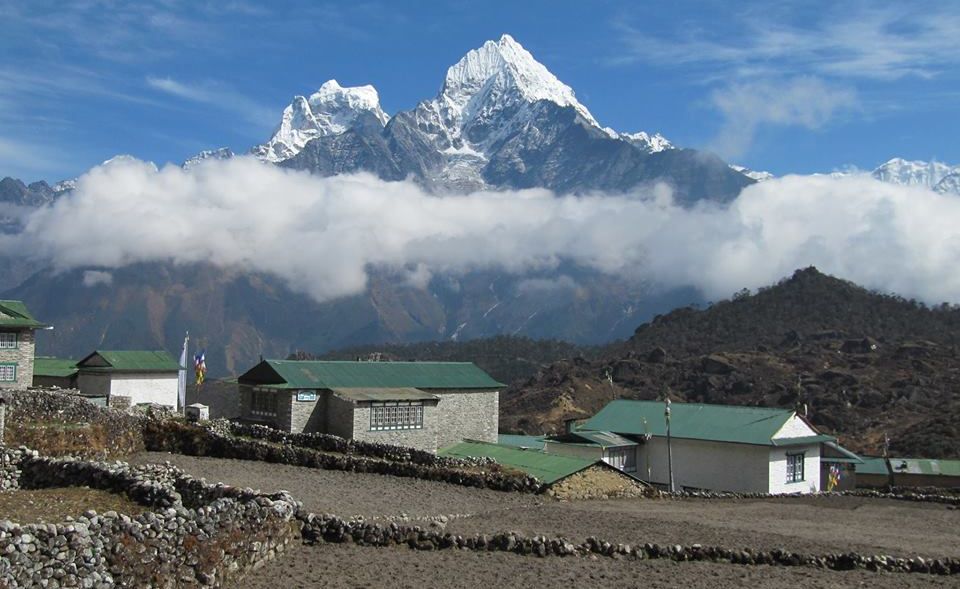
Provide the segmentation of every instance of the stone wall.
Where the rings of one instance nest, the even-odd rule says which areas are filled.
[[[609,498],[654,496],[659,493],[652,488],[634,479],[612,467],[597,464],[556,482],[547,489],[546,493],[559,499],[570,500],[604,499]]]
[[[65,453],[90,457],[123,456],[142,451],[144,447],[141,425],[145,417],[132,415],[114,409],[96,406],[86,401],[77,391],[65,390],[50,391],[38,389],[8,391],[7,398],[5,443],[10,446],[28,445],[50,455]]]
[[[18,462],[21,474],[16,484],[31,488],[82,485],[125,494],[133,500],[152,509],[135,517],[109,512],[86,511],[83,515],[58,524],[19,524],[6,520],[0,521],[0,576],[6,589],[25,587],[159,587],[220,586],[237,581],[247,570],[276,555],[297,533],[294,524],[301,505],[285,493],[269,495],[199,481],[168,465],[148,465],[134,468],[122,463],[99,463],[43,458],[27,450],[0,450],[0,454]]]
[[[439,392],[441,399],[439,404],[440,420],[437,431],[437,447],[442,448],[458,443],[466,439],[492,443],[498,443],[499,399],[498,391],[452,391],[448,392]]]
[[[17,331],[17,348],[0,350],[0,363],[13,363],[17,365],[15,382],[0,382],[0,388],[11,389],[26,389],[32,385],[34,367],[35,341],[34,331],[29,329]]]
[[[369,403],[355,404],[353,411],[353,439],[370,443],[410,447],[432,453],[436,453],[438,446],[438,437],[443,424],[440,418],[441,410],[434,401],[424,401],[422,428],[405,430],[383,430],[377,431],[371,430],[371,414],[372,408]]]

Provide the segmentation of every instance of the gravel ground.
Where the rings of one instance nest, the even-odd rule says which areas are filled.
[[[370,518],[406,514],[412,518],[440,515],[457,515],[447,525],[447,531],[464,534],[518,531],[527,534],[562,535],[579,544],[590,535],[620,543],[697,543],[757,549],[779,548],[802,553],[856,552],[929,557],[960,556],[960,510],[949,510],[943,505],[848,497],[747,500],[623,500],[560,502],[537,496],[504,493],[397,477],[320,470],[265,463],[150,453],[135,457],[134,462],[172,462],[194,476],[267,491],[288,490],[311,511]],[[292,546],[278,562],[270,563],[244,580],[242,587],[374,587],[388,585],[398,587],[448,586],[474,589],[486,583],[571,583],[575,586],[660,587],[960,587],[960,580],[919,575],[826,571],[808,568],[748,567],[727,564],[568,558],[537,559],[509,554],[448,551],[424,553],[401,548],[379,549],[351,546],[296,546]]]
[[[129,515],[136,515],[144,511],[144,507],[129,500],[126,496],[86,487],[65,487],[34,490],[25,490],[17,489],[0,492],[0,520],[8,519],[21,524],[42,523],[56,523],[64,521],[67,516],[78,517],[88,510],[93,509],[100,513],[112,511]]]
[[[461,551],[418,552],[404,548],[379,549],[352,545],[296,546],[289,547],[282,559],[272,561],[245,577],[236,587],[247,589],[271,589],[276,587],[323,588],[388,587],[398,589],[422,589],[426,587],[442,587],[454,589],[476,589],[480,587],[566,587],[672,589],[728,589],[746,587],[753,589],[781,589],[791,587],[808,589],[883,588],[898,589],[958,587],[953,578],[914,574],[885,574],[866,571],[832,571],[801,567],[745,566],[696,562],[646,561],[576,558],[533,558],[504,553],[480,553]]]
[[[267,492],[286,490],[303,503],[306,509],[315,513],[331,513],[344,517],[361,514],[368,519],[406,515],[411,519],[440,515],[452,516],[473,515],[492,509],[506,510],[537,505],[551,500],[537,496],[471,488],[411,478],[306,468],[261,462],[193,457],[166,453],[144,453],[130,459],[131,464],[168,461],[194,476],[204,478],[209,482],[223,482],[234,486],[249,487]]]

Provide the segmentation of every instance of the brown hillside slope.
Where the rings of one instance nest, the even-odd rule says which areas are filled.
[[[559,430],[564,418],[589,416],[613,398],[657,399],[668,391],[674,400],[807,409],[810,419],[824,431],[838,435],[845,445],[862,452],[880,452],[885,434],[890,436],[892,452],[929,457],[960,457],[960,368],[957,345],[960,334],[960,310],[946,305],[930,308],[898,297],[878,294],[808,268],[754,295],[742,294],[704,310],[681,308],[640,327],[629,341],[612,348],[601,361],[572,360],[555,363],[533,378],[510,387],[501,400],[501,430],[532,433]]]

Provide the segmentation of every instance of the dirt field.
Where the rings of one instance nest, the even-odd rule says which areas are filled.
[[[131,515],[142,513],[146,508],[131,501],[125,496],[100,490],[83,487],[67,487],[32,490],[11,490],[0,492],[0,519],[8,519],[22,524],[37,523],[51,523],[62,522],[67,516],[78,517],[91,508],[99,513],[110,511]]]
[[[367,517],[453,515],[446,530],[462,534],[518,531],[527,534],[562,535],[577,543],[592,535],[612,542],[705,544],[764,549],[780,548],[803,553],[859,552],[906,556],[943,557],[960,555],[960,512],[941,505],[842,497],[798,499],[684,501],[632,499],[565,503],[528,495],[509,494],[404,478],[318,470],[263,463],[144,453],[135,460],[144,462],[168,460],[197,477],[269,491],[285,489],[302,501],[308,510],[346,516],[361,514]],[[959,587],[960,580],[912,575],[825,571],[807,568],[749,567],[721,564],[571,558],[538,560],[509,554],[456,552],[418,553],[405,549],[378,549],[350,546],[294,547],[279,562],[271,563],[244,581],[244,587],[374,587],[388,584],[398,587],[448,586],[474,588],[491,582],[528,583],[574,583],[578,586],[711,587]]]

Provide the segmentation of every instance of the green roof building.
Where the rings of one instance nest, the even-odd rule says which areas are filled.
[[[891,484],[895,486],[920,487],[960,488],[960,460],[894,457],[887,458],[879,457],[863,457],[862,462],[855,465],[858,487],[880,488]]]
[[[75,364],[77,368],[77,386],[84,395],[105,396],[109,405],[124,407],[141,404],[151,404],[163,406],[174,410],[178,409],[178,379],[181,365],[166,351],[143,350],[96,350]]]
[[[0,300],[0,388],[17,389],[24,389],[32,385],[35,359],[35,330],[40,329],[47,329],[51,327],[34,318],[23,302],[15,300]]]
[[[238,378],[241,418],[291,432],[322,432],[349,438],[406,446],[433,452],[467,438],[488,442],[497,442],[498,426],[499,389],[504,386],[471,362],[371,362],[263,360]]]
[[[672,452],[672,475],[676,487],[722,491],[772,493],[811,493],[820,491],[826,463],[821,464],[822,444],[836,442],[835,438],[821,434],[804,418],[791,410],[771,408],[683,403],[670,403],[669,452],[667,438],[667,403],[659,401],[615,400],[573,430],[578,436],[596,444],[603,440],[615,447],[619,437],[637,442],[635,457],[628,457],[627,464],[636,464],[636,475],[640,478],[665,487],[670,483],[670,456]]]

